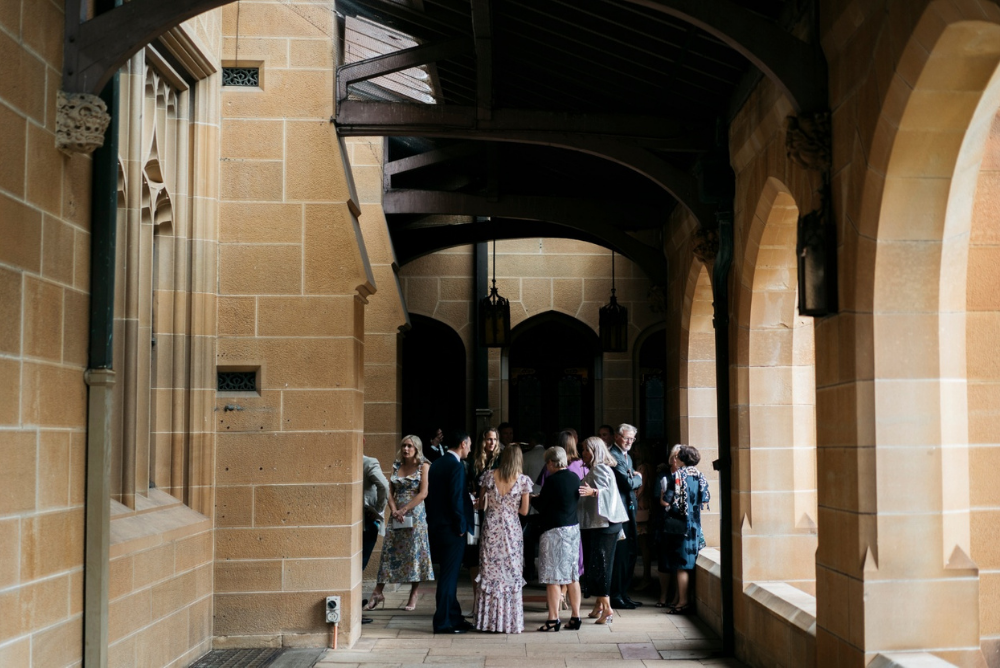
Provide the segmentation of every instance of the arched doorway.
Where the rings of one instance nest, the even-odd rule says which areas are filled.
[[[422,438],[429,436],[428,431],[440,427],[444,429],[464,429],[466,425],[466,356],[465,347],[459,335],[449,326],[429,317],[410,314],[412,328],[402,337],[402,433],[416,434]]]
[[[585,324],[569,316],[554,312],[546,312],[522,322],[512,333],[512,344],[509,351],[510,411],[517,438],[527,439],[533,433],[541,431],[548,435],[567,427],[573,427],[583,436],[595,431],[595,409],[596,361],[601,355],[599,340],[595,332]]]

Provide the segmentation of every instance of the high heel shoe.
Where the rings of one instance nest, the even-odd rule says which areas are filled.
[[[364,608],[364,610],[369,611],[375,610],[377,606],[381,603],[383,610],[385,600],[383,594],[375,592],[373,592],[367,604]]]
[[[602,625],[611,625],[613,622],[613,614],[606,614],[602,611],[601,615],[595,622],[595,624]]]
[[[417,603],[415,599],[411,599],[411,601],[409,601],[404,605],[400,608],[405,611],[413,611],[417,608]]]
[[[582,623],[582,619],[579,617],[571,617],[566,625],[568,630],[580,630]]]
[[[539,627],[538,631],[542,632],[546,632],[551,631],[559,632],[562,624],[561,619],[557,619],[555,620],[547,620],[543,626]]]
[[[602,614],[602,610],[596,609],[598,610],[592,610],[588,615],[589,618],[597,618],[601,616]]]

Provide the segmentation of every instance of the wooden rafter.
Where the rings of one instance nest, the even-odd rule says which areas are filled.
[[[478,118],[482,120],[488,120],[491,116],[493,105],[493,54],[492,31],[491,0],[471,0],[473,33],[477,63],[477,100]]]
[[[507,219],[493,216],[489,221],[451,225],[442,225],[393,231],[391,235],[397,252],[397,259],[400,265],[442,249],[484,241],[538,237],[550,237],[576,239],[600,245],[615,251],[635,262],[647,275],[655,285],[665,285],[667,278],[667,262],[661,252],[640,242],[633,237],[610,225],[596,224],[589,228],[571,226],[543,220]]]
[[[98,94],[116,70],[124,65],[132,55],[164,33],[183,22],[209,10],[228,4],[232,0],[133,0],[84,21],[81,0],[66,0],[63,89],[69,92]]]
[[[471,52],[471,44],[467,38],[460,37],[401,50],[341,66],[337,70],[337,100],[344,101],[348,96],[348,87],[352,84],[416,67]]]
[[[729,0],[619,0],[625,3],[646,7],[680,19],[698,27],[719,39],[748,59],[776,84],[790,100],[797,111],[815,111],[827,108],[827,79],[825,63],[816,47],[800,40],[777,24],[749,11]]]
[[[707,224],[712,223],[713,209],[699,200],[696,178],[669,164],[636,142],[630,142],[609,133],[635,131],[637,125],[641,133],[654,127],[642,128],[641,117],[563,114],[525,110],[495,110],[491,121],[478,121],[476,109],[449,106],[372,103],[348,101],[338,107],[337,121],[339,132],[346,136],[412,136],[445,137],[545,145],[583,152],[610,160],[642,174],[671,194],[698,219]],[[556,127],[574,129],[560,131]]]

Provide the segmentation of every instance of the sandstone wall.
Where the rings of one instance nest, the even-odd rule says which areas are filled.
[[[86,386],[82,375],[87,363],[90,239],[90,158],[64,156],[55,149],[55,96],[62,78],[62,3],[0,1],[0,54],[6,69],[0,80],[0,273],[0,454],[4,463],[0,470],[0,666],[67,665],[82,658],[82,636]]]
[[[225,89],[222,98],[222,141],[219,272],[219,367],[259,369],[258,392],[247,396],[219,396],[216,510],[216,567],[215,646],[325,645],[328,631],[323,615],[324,596],[337,593],[343,597],[342,642],[351,643],[360,635],[361,466],[364,395],[365,303],[375,286],[359,223],[360,208],[344,150],[329,120],[333,113],[333,15],[311,3],[244,3],[223,9],[223,62],[236,62],[237,19],[239,23],[239,64],[258,64],[262,73],[260,88]]]
[[[608,302],[611,288],[611,251],[589,243],[572,240],[536,238],[496,242],[497,286],[500,294],[511,301],[511,325],[515,328],[533,316],[552,311],[575,318],[597,332],[599,308]],[[474,272],[471,246],[444,250],[418,259],[401,268],[400,274],[407,305],[411,312],[432,317],[449,325],[462,337],[469,355],[469,393],[471,410],[472,352],[475,339],[473,292]],[[603,388],[598,395],[596,421],[614,424],[638,421],[638,407],[634,405],[633,358],[635,340],[664,318],[651,307],[649,297],[650,282],[636,265],[621,256],[616,257],[616,286],[619,303],[630,309],[630,347],[628,353],[604,353]],[[490,402],[494,424],[510,419],[507,379],[501,377],[501,354],[499,349],[491,349],[489,354]],[[493,252],[490,244],[489,277],[493,277]]]

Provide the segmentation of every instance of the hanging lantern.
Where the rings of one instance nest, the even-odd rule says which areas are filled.
[[[599,310],[599,330],[603,352],[626,352],[628,348],[628,330],[629,326],[628,309],[618,304],[616,296],[614,264],[614,254],[612,250],[612,284],[610,302]]]
[[[478,334],[479,344],[484,347],[501,348],[509,346],[510,342],[510,305],[509,300],[499,295],[496,285],[496,243],[494,239],[493,258],[493,280],[489,295],[480,300],[478,314]]]

